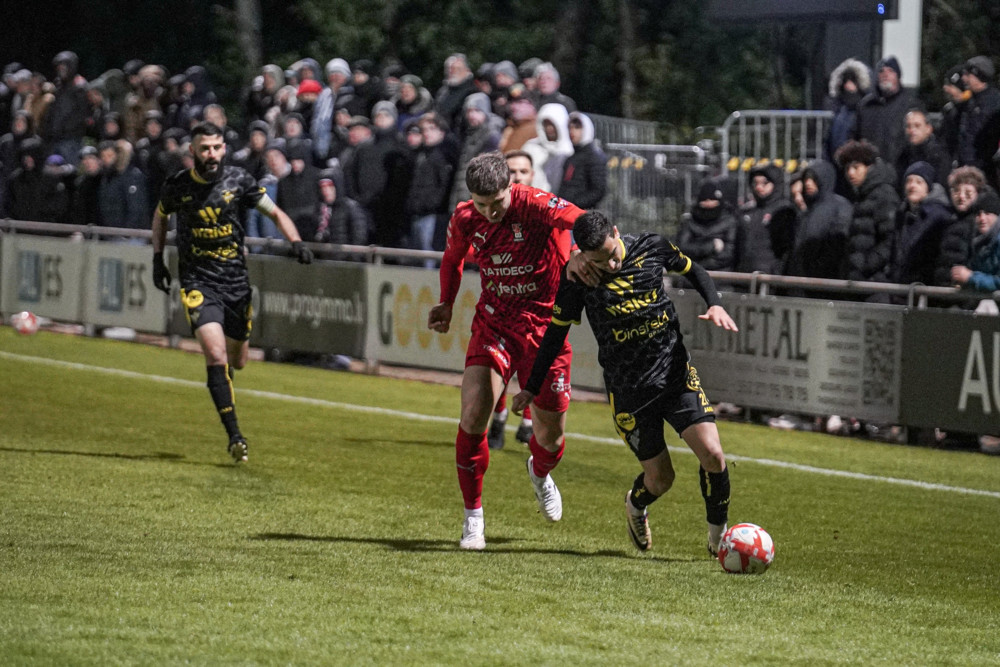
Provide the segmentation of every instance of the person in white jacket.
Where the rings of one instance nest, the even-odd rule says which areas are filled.
[[[537,136],[527,141],[522,149],[531,155],[535,171],[535,178],[530,185],[551,192],[559,185],[563,175],[563,164],[568,156],[572,155],[574,151],[568,128],[569,113],[563,104],[551,103],[544,105],[539,109],[536,120]]]

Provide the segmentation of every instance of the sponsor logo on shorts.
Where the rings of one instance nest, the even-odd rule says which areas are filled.
[[[619,413],[615,415],[615,422],[620,429],[624,431],[630,431],[635,428],[636,422],[634,415],[630,413]]]
[[[509,360],[502,350],[489,344],[483,345],[483,349],[493,357],[505,371],[509,366]]]

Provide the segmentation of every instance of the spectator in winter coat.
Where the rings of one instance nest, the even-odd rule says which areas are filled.
[[[327,62],[324,68],[328,85],[323,87],[316,100],[311,120],[310,133],[313,140],[313,148],[316,159],[321,163],[325,163],[331,156],[331,136],[335,108],[340,97],[352,94],[353,90],[349,84],[352,73],[348,62],[341,58],[333,58]]]
[[[289,215],[303,239],[312,240],[316,238],[317,224],[315,216],[319,196],[318,175],[312,164],[312,153],[309,145],[301,141],[289,141],[286,145],[286,153],[290,169],[285,177],[278,181],[276,204]]]
[[[278,183],[291,173],[291,166],[288,161],[285,142],[281,139],[276,139],[266,145],[264,156],[268,173],[257,182],[264,189],[266,194],[273,201],[278,201]],[[274,222],[267,216],[254,208],[247,213],[246,232],[247,237],[278,239],[284,238]],[[251,247],[251,252],[261,252],[261,247]]]
[[[933,285],[933,276],[941,245],[942,235],[951,218],[947,195],[936,179],[933,166],[923,161],[911,164],[904,175],[905,198],[897,211],[893,243],[890,279],[895,282],[903,284],[920,283],[926,285]]]
[[[58,191],[61,184],[65,190],[62,180],[44,173],[43,169],[46,156],[43,141],[37,137],[23,139],[18,149],[18,162],[20,166],[13,172],[7,187],[4,216],[20,220],[50,222],[63,222],[62,218],[65,214],[65,205]]]
[[[316,217],[317,223],[316,242],[347,245],[367,245],[369,236],[369,227],[367,215],[362,207],[345,193],[343,174],[339,168],[327,168],[320,172],[319,184],[320,194]],[[350,256],[344,252],[331,256],[332,259],[346,259]]]
[[[142,138],[147,111],[165,111],[161,106],[161,98],[164,94],[163,85],[164,73],[163,69],[157,65],[145,65],[136,73],[137,81],[137,87],[133,92],[126,94],[125,105],[126,109],[123,118],[123,127],[125,138],[133,142]],[[182,126],[179,118],[171,118],[179,126],[188,127],[186,118]],[[168,121],[167,126],[174,126]]]
[[[802,198],[805,209],[799,216],[794,237],[794,245],[787,262],[786,275],[833,279],[844,278],[845,252],[849,228],[853,211],[851,204],[847,199],[835,193],[836,170],[830,162],[818,161],[808,165],[795,179],[801,184]]]
[[[938,141],[934,133],[934,129],[927,117],[926,112],[915,108],[905,115],[905,133],[907,142],[900,155],[895,166],[898,174],[903,175],[912,164],[919,161],[927,162],[933,167],[936,175],[937,183],[944,187],[947,183],[947,177],[951,170],[951,160],[946,148]],[[900,178],[899,189],[905,192],[905,178]]]
[[[411,248],[421,250],[443,250],[443,231],[447,224],[449,209],[449,197],[454,179],[455,165],[458,155],[457,144],[454,138],[448,134],[447,127],[438,114],[432,112],[422,117],[419,122],[424,143],[417,153],[413,169],[413,176],[406,202],[406,210],[411,220],[410,235]],[[424,260],[425,267],[432,268],[436,263],[432,260]]]
[[[407,122],[413,119],[417,119],[425,113],[433,110],[434,106],[433,98],[427,89],[423,86],[423,82],[417,75],[407,74],[401,77],[400,84],[397,94],[390,100],[397,106],[397,125],[400,131],[404,131]]]
[[[145,136],[135,144],[136,163],[146,178],[148,195],[147,202],[149,206],[148,216],[150,220],[158,203],[158,196],[168,174],[164,169],[163,156],[166,150],[163,129],[162,113],[153,109],[147,115],[145,126]]]
[[[534,74],[537,84],[538,97],[537,102],[539,109],[548,104],[553,103],[560,104],[566,109],[567,113],[578,110],[575,101],[571,98],[560,92],[561,80],[559,72],[551,62],[547,62],[536,67]]]
[[[838,164],[845,173],[852,190],[853,213],[848,235],[847,268],[845,277],[850,280],[863,281],[886,282],[889,277],[889,265],[896,210],[900,200],[895,188],[896,179],[893,169],[880,159],[877,149],[866,141],[850,141],[839,149],[836,156]]]
[[[247,120],[251,122],[265,119],[269,110],[277,104],[275,98],[278,90],[285,85],[283,69],[274,64],[268,64],[263,66],[259,77],[255,78],[247,101]]]
[[[977,291],[990,292],[1000,290],[1000,227],[997,223],[1000,212],[1000,195],[989,189],[979,197],[970,210],[974,213],[976,222],[976,234],[973,240],[972,256],[968,265],[957,265],[952,268],[951,275],[954,283]]]
[[[985,172],[989,185],[997,187],[995,164],[993,158],[1000,142],[1000,92],[992,84],[995,71],[992,61],[987,56],[976,56],[965,63],[963,70],[963,81],[972,95],[966,104],[960,117],[957,161],[960,166],[975,166]]]
[[[86,122],[88,115],[88,107],[85,80],[78,78],[78,56],[71,51],[62,51],[52,60],[56,71],[54,97],[46,112],[40,134],[47,141],[51,152],[60,154],[67,162],[75,165],[86,133]]]
[[[537,114],[537,109],[522,85],[516,84],[511,89],[510,98],[508,105],[507,125],[502,132],[499,146],[499,150],[505,153],[514,150],[522,150],[525,143],[529,140],[537,136],[536,122]]]
[[[565,159],[573,153],[573,145],[569,136],[567,108],[560,103],[551,103],[541,107],[535,120],[536,136],[526,142],[521,148],[532,155],[535,171],[535,180],[533,186],[550,192],[554,191],[562,179],[562,170]]]
[[[737,258],[736,271],[750,273],[758,271],[768,274],[784,273],[786,260],[794,244],[796,214],[793,204],[784,196],[784,172],[774,164],[758,164],[751,169],[748,175],[750,189],[754,201],[742,210],[740,218],[739,254]]]
[[[829,106],[834,115],[824,143],[824,153],[827,160],[832,162],[835,151],[854,136],[856,131],[857,111],[862,98],[870,92],[871,78],[867,65],[856,59],[849,58],[837,66],[831,74],[829,80]]]
[[[269,137],[269,126],[264,121],[252,121],[248,129],[248,138],[247,145],[234,153],[232,159],[234,164],[247,170],[258,182],[268,173],[265,154]]]
[[[132,164],[132,145],[123,139],[116,142],[102,142],[98,148],[103,170],[98,194],[101,223],[104,226],[134,229],[145,229],[149,227],[146,179],[140,170]]]
[[[965,86],[963,79],[963,65],[959,65],[947,71],[942,87],[943,91],[948,101],[941,110],[942,117],[938,134],[946,149],[953,166],[957,160],[961,115],[972,94]]]
[[[477,91],[472,70],[465,55],[460,53],[454,53],[446,59],[444,64],[445,80],[435,97],[435,106],[438,113],[443,117],[449,128],[457,126],[461,119],[465,98]]]
[[[595,139],[593,122],[587,115],[574,111],[569,114],[568,132],[575,151],[564,161],[562,177],[557,188],[557,195],[584,209],[597,208],[607,193],[607,157]]]
[[[74,184],[70,210],[70,223],[80,225],[100,225],[99,190],[102,174],[102,166],[97,149],[92,146],[86,146],[81,150],[79,172],[75,179]]]
[[[984,175],[981,170],[974,167],[960,167],[951,172],[948,182],[949,192],[953,213],[949,222],[943,232],[933,280],[933,284],[939,286],[949,286],[953,284],[951,270],[954,265],[969,265],[973,238],[975,234],[976,216],[973,205],[979,196],[988,189]]]
[[[856,138],[867,141],[877,148],[882,159],[889,165],[895,165],[900,153],[905,146],[904,119],[907,112],[920,104],[911,93],[902,88],[900,83],[901,69],[897,59],[891,56],[878,61],[875,68],[877,79],[877,88],[864,97],[859,105],[857,121]]]
[[[504,121],[492,113],[490,99],[483,93],[474,93],[465,99],[465,115],[461,131],[461,143],[452,186],[448,210],[452,210],[459,203],[466,201],[471,196],[465,181],[465,177],[468,164],[476,155],[497,150]]]
[[[361,114],[370,116],[374,118],[373,110],[376,103],[385,100],[389,97],[372,61],[367,59],[362,59],[355,62],[352,69],[352,85],[356,101],[360,105],[358,109]]]
[[[677,247],[694,262],[708,270],[727,271],[735,271],[737,256],[738,220],[725,203],[722,191],[717,182],[710,179],[703,182],[699,188],[696,203],[689,212],[683,215],[677,238]]]

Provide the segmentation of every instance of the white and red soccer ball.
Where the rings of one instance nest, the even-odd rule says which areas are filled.
[[[774,558],[774,544],[770,535],[761,527],[751,523],[740,523],[729,528],[723,536],[718,553],[718,560],[726,572],[734,574],[762,574],[767,570]]]
[[[28,311],[23,311],[11,316],[11,324],[16,331],[24,335],[32,335],[38,331],[39,325],[37,316]]]

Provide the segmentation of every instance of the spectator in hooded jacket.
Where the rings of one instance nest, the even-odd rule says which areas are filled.
[[[856,134],[857,110],[862,99],[870,92],[871,78],[867,65],[856,59],[848,58],[835,68],[829,77],[829,106],[834,115],[825,139],[824,154],[828,161],[832,161],[836,151]]]
[[[851,141],[840,148],[836,154],[837,162],[852,187],[851,196],[853,211],[848,236],[846,279],[857,281],[887,282],[889,278],[889,265],[896,210],[900,200],[895,188],[896,179],[893,169],[879,157],[878,149],[866,141]]]
[[[952,211],[951,217],[943,232],[934,275],[933,284],[937,286],[951,286],[953,282],[951,276],[952,267],[958,265],[968,265],[975,231],[975,212],[972,207],[979,196],[988,189],[984,175],[981,170],[969,166],[956,168],[949,176],[948,185]]]
[[[217,99],[212,87],[207,70],[202,66],[196,65],[188,68],[184,73],[184,82],[181,87],[183,100],[179,108],[176,121],[180,127],[189,128],[199,120],[200,114],[207,105],[216,103]]]
[[[987,56],[975,56],[964,64],[962,77],[967,89],[972,93],[962,112],[959,123],[959,132],[957,150],[957,163],[961,166],[974,166],[985,172],[989,185],[997,187],[995,164],[993,158],[997,152],[1000,141],[1000,92],[992,84],[995,72],[992,61]]]
[[[40,134],[48,143],[50,151],[62,155],[66,161],[75,165],[86,133],[86,122],[88,115],[88,107],[85,82],[82,78],[78,80],[79,59],[73,51],[63,51],[56,55],[52,62],[56,72],[54,97],[46,112]]]
[[[947,183],[947,178],[951,170],[951,160],[947,150],[936,138],[933,127],[930,122],[925,111],[918,109],[913,109],[906,113],[904,124],[906,140],[906,145],[902,150],[895,166],[897,174],[903,175],[912,164],[921,161],[928,163],[933,167],[936,175],[937,183],[944,187]],[[898,186],[901,191],[905,191],[905,178],[901,177]]]
[[[700,185],[697,196],[697,201],[688,213],[682,216],[681,225],[677,237],[677,247],[694,262],[711,271],[735,271],[737,259],[738,220],[725,202],[721,186],[713,179],[708,179]]]
[[[510,88],[510,98],[508,102],[506,125],[501,134],[499,150],[504,153],[515,150],[522,150],[527,141],[537,136],[536,121],[538,111],[531,98],[522,84],[516,84]]]
[[[92,146],[85,146],[81,151],[79,163],[79,172],[75,178],[70,209],[70,223],[80,225],[100,225],[99,188],[102,175],[102,165],[97,149]]]
[[[909,166],[904,175],[904,199],[897,211],[893,239],[890,277],[893,282],[904,284],[918,283],[926,285],[933,284],[934,272],[940,250],[942,235],[951,218],[951,214],[947,196],[943,188],[937,181],[933,166],[926,162],[918,161]]]
[[[310,134],[314,142],[313,149],[317,160],[324,164],[332,157],[336,156],[332,149],[333,145],[332,136],[334,125],[334,116],[338,101],[354,93],[350,83],[352,73],[348,62],[341,58],[333,58],[326,63],[325,68],[327,84],[320,92],[315,104],[310,129]]]
[[[362,59],[355,62],[352,69],[352,77],[351,81],[356,102],[359,105],[355,112],[374,118],[373,110],[376,103],[388,99],[388,95],[380,77],[378,76],[376,67],[372,61],[367,59]]]
[[[319,196],[318,183],[318,175],[312,164],[312,154],[310,145],[300,141],[287,141],[286,152],[290,168],[285,177],[280,179],[278,183],[276,203],[293,221],[302,239],[309,240],[315,239],[317,227],[315,216]]]
[[[566,107],[558,103],[550,103],[541,107],[535,120],[536,136],[523,144],[522,149],[532,155],[535,171],[535,180],[533,186],[550,192],[554,191],[562,179],[564,162],[573,152],[573,145],[569,137],[568,114]]]
[[[390,101],[396,105],[397,111],[397,125],[400,131],[405,131],[406,123],[412,119],[417,119],[425,113],[434,110],[434,101],[429,91],[423,86],[423,82],[418,76],[411,74],[406,74],[401,77],[399,89]]]
[[[482,93],[475,93],[466,98],[464,105],[465,109],[464,121],[461,130],[459,154],[455,167],[454,176],[448,210],[452,210],[455,206],[471,197],[465,179],[468,164],[477,155],[496,150],[499,144],[503,121],[493,113],[489,97]]]
[[[275,95],[285,85],[283,69],[274,64],[267,64],[262,67],[259,77],[254,79],[247,101],[247,121],[264,120],[269,110],[276,105]]]
[[[584,209],[597,208],[607,193],[607,157],[594,136],[594,126],[590,116],[576,111],[569,113],[568,131],[574,152],[566,158],[562,169],[563,173],[556,192],[559,196]]]
[[[145,65],[134,75],[137,87],[125,96],[125,112],[123,116],[123,128],[125,138],[133,142],[142,138],[146,115],[150,110],[164,111],[161,105],[161,99],[164,95],[163,85],[164,73],[163,69],[157,65]],[[187,127],[186,119],[182,126],[180,120],[175,117],[167,125]]]
[[[768,274],[779,274],[784,272],[787,259],[794,243],[796,215],[793,205],[784,193],[784,172],[775,165],[767,163],[755,165],[748,174],[749,186],[754,201],[744,208],[740,217],[740,234],[738,242],[739,253],[737,258],[736,271],[752,273],[757,271]]]
[[[1000,198],[994,190],[986,190],[969,209],[975,216],[976,225],[969,265],[957,265],[952,268],[951,275],[954,284],[983,292],[992,292],[1000,290],[1000,227],[997,223],[1000,212]]]
[[[920,106],[913,94],[901,86],[901,68],[896,57],[890,56],[879,61],[875,68],[877,80],[876,88],[862,99],[859,106],[857,119],[856,138],[860,140],[866,140],[877,148],[880,156],[888,165],[895,165],[900,153],[905,146],[904,121],[906,113],[911,109]]]
[[[346,195],[342,170],[338,168],[327,168],[320,172],[319,183],[320,195],[316,214],[317,226],[315,241],[326,243],[346,245],[367,245],[369,238],[369,225],[368,218],[363,208],[355,201]],[[343,253],[331,255],[330,259],[349,259],[350,255]]]
[[[793,248],[788,258],[786,275],[831,279],[840,279],[844,278],[845,251],[853,210],[851,203],[843,197],[835,193],[836,169],[830,162],[817,161],[806,166],[794,179],[801,187],[801,197],[805,210],[800,212],[795,231]]]
[[[98,148],[103,168],[103,172],[98,194],[101,225],[131,229],[148,229],[149,225],[148,213],[149,207],[147,202],[148,196],[146,179],[140,170],[132,164],[132,146],[127,140],[101,142]]]
[[[248,140],[246,146],[234,153],[232,159],[234,164],[246,169],[258,182],[268,173],[265,152],[269,138],[269,127],[265,121],[252,121],[248,129]]]

